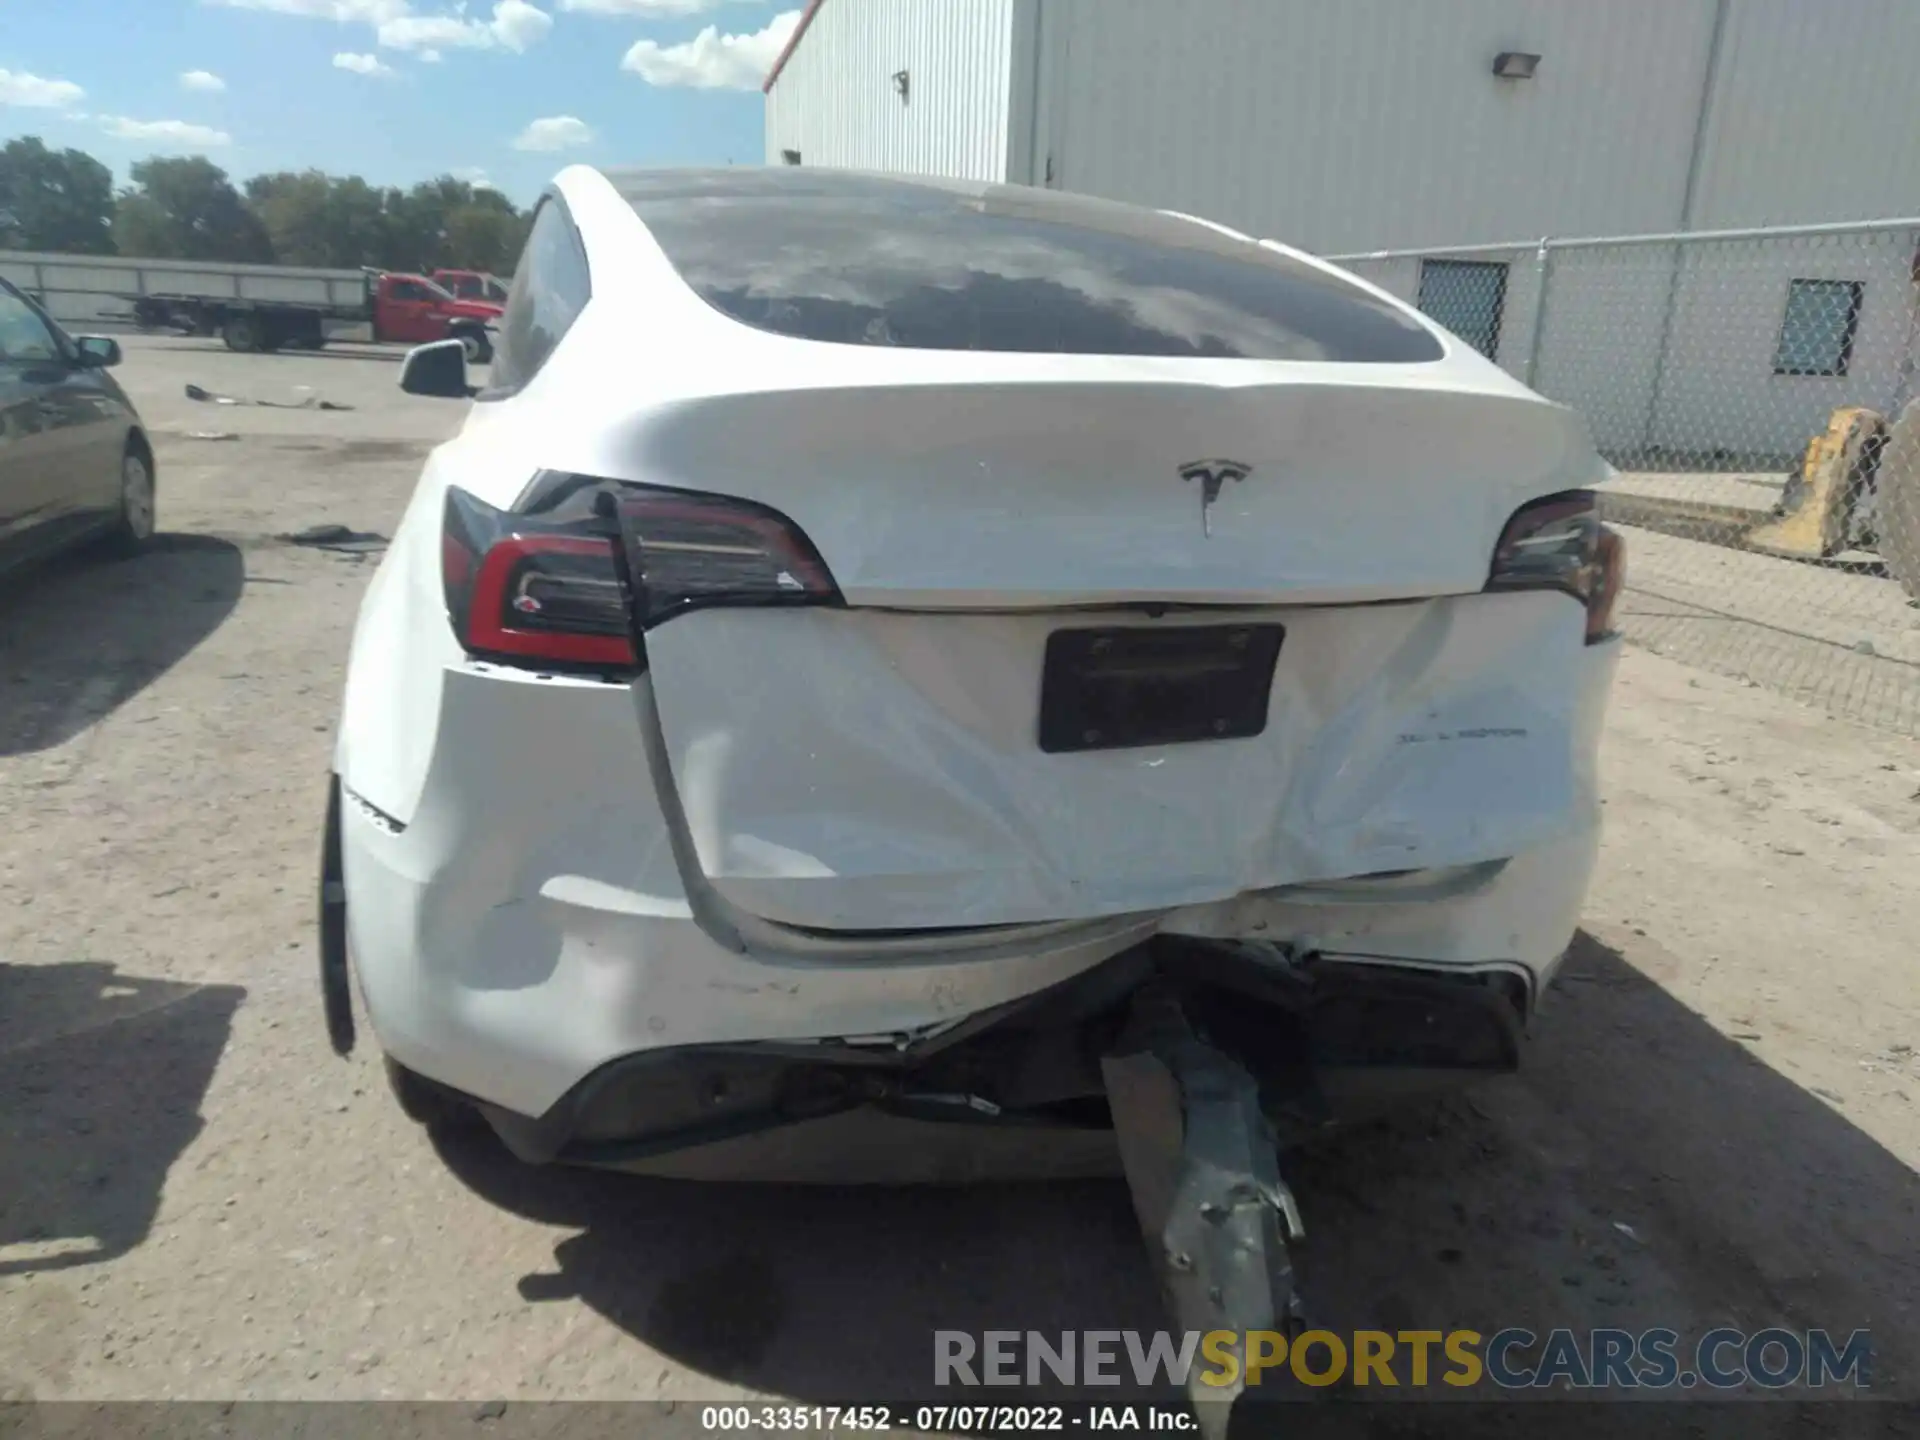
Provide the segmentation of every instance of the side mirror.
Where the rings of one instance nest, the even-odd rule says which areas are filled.
[[[122,349],[117,340],[109,336],[87,335],[76,337],[75,341],[80,365],[86,368],[110,368],[120,365],[123,359]]]
[[[452,339],[421,345],[410,350],[403,361],[399,381],[402,390],[410,394],[440,398],[469,398],[474,392],[468,383],[465,348],[460,340]]]

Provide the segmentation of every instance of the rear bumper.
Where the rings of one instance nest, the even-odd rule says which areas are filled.
[[[1149,989],[1172,996],[1205,1022],[1210,1037],[1257,1081],[1269,1120],[1282,1144],[1388,1109],[1412,1093],[1428,1093],[1517,1066],[1528,995],[1518,974],[1446,975],[1320,959],[1288,962],[1268,948],[1160,938],[1135,946],[1057,985],[975,1016],[941,1033],[882,1047],[815,1042],[700,1045],[643,1051],[608,1061],[538,1116],[523,1115],[483,1101],[478,1106],[518,1157],[698,1178],[725,1176],[735,1167],[757,1179],[938,1183],[1008,1174],[1112,1173],[1110,1098],[1102,1060],[1124,1042],[1132,1013]],[[872,1137],[915,1135],[901,1155]],[[957,1143],[955,1130],[988,1134]]]
[[[1556,836],[1449,890],[1447,877],[1408,898],[1385,887],[1359,892],[1280,892],[1109,920],[1044,937],[1031,947],[865,960],[852,955],[773,955],[723,948],[694,922],[649,783],[629,691],[585,681],[446,672],[439,728],[420,803],[404,827],[355,797],[349,768],[338,820],[348,942],[370,1021],[381,1045],[405,1066],[518,1117],[543,1117],[589,1077],[629,1057],[702,1047],[847,1039],[922,1044],[945,1028],[1067,982],[1158,935],[1281,941],[1290,951],[1427,974],[1503,973],[1517,978],[1527,1004],[1545,988],[1575,928],[1597,850],[1599,816],[1590,763],[1616,647],[1592,647],[1577,733],[1586,783]],[[551,768],[528,756],[529,737],[565,733],[567,754]],[[555,782],[555,773],[618,778],[589,794]],[[565,726],[550,723],[557,693],[564,699]],[[486,686],[485,703],[461,691]]]

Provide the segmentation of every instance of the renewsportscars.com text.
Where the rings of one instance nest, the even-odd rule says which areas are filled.
[[[1187,1385],[1196,1372],[1202,1386],[1296,1382],[1307,1386],[1454,1387],[1621,1389],[1871,1386],[1871,1337],[1864,1329],[1838,1337],[1827,1331],[1713,1329],[1689,1341],[1673,1330],[1554,1329],[1543,1335],[1516,1326],[1485,1334],[1470,1330],[1308,1331],[1293,1339],[1273,1331],[1187,1333],[1120,1331],[1056,1332],[934,1332],[935,1384],[943,1386],[1034,1386],[1051,1383],[1077,1387]]]

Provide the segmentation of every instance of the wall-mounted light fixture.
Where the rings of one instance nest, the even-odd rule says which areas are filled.
[[[903,103],[908,103],[910,94],[910,72],[904,69],[893,74],[891,78],[893,87]]]
[[[1494,60],[1492,69],[1495,75],[1504,79],[1521,80],[1534,78],[1542,56],[1536,54],[1521,52],[1501,52]]]

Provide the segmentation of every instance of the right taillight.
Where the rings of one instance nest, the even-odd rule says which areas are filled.
[[[1624,577],[1625,554],[1623,538],[1599,519],[1597,497],[1590,491],[1573,491],[1546,497],[1524,506],[1509,519],[1496,547],[1487,588],[1491,590],[1549,589],[1562,591],[1581,601],[1587,610],[1586,637],[1588,644],[1607,637],[1612,631],[1611,617]]]

